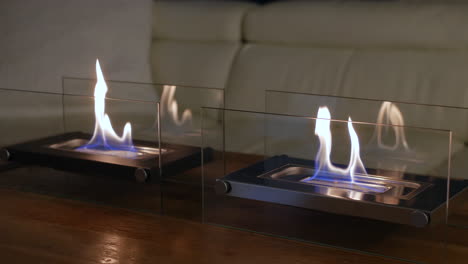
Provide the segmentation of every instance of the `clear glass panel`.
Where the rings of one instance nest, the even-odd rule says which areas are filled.
[[[45,137],[63,132],[62,105],[62,95],[58,94],[43,93],[37,92],[31,92],[16,90],[0,89],[0,119],[1,127],[0,146],[4,146]]]
[[[7,188],[26,190],[34,189],[33,184],[28,183],[28,179],[32,177],[41,178],[42,174],[42,170],[37,169],[33,166],[22,164],[15,161],[14,157],[7,147],[26,142],[32,141],[51,136],[64,132],[63,123],[62,94],[53,94],[4,89],[0,89],[0,175],[0,186]],[[37,188],[39,192],[43,192],[41,188]]]
[[[201,140],[201,107],[224,107],[224,91],[220,89],[216,89],[193,87],[185,87],[168,85],[156,86],[156,90],[160,97],[160,109],[161,117],[160,121],[162,146],[173,151],[170,155],[162,156],[161,161],[163,165],[162,176],[164,187],[164,197],[163,202],[165,214],[201,221],[201,201],[202,195],[201,172],[201,164],[202,156],[207,160],[211,159],[212,150],[208,149],[203,149],[202,155]],[[221,116],[212,117],[219,122]]]
[[[108,87],[107,98],[131,100],[145,101],[150,102],[159,102],[159,95],[157,91],[162,85],[158,84],[120,81],[105,80]],[[62,79],[63,85],[63,93],[66,94],[72,95],[93,96],[96,82],[96,79],[75,78],[69,77],[65,77]]]
[[[113,88],[107,92],[107,98],[133,100],[141,102],[160,102],[160,117],[159,124],[163,149],[167,149],[167,153],[161,156],[163,195],[162,202],[165,214],[191,219],[201,220],[201,136],[201,107],[224,107],[224,90],[220,89],[145,83],[113,81],[107,81],[108,86]],[[74,78],[64,78],[64,94],[76,94],[88,96],[93,96],[95,80]],[[135,113],[143,112],[133,108],[125,118],[136,118]],[[206,159],[210,159],[211,151],[207,148],[204,153]],[[148,129],[142,127],[140,135]],[[155,120],[152,127],[158,127]],[[220,116],[214,117],[219,123]],[[146,122],[139,122],[146,125],[151,124]],[[138,116],[143,117],[140,113]]]
[[[447,244],[449,263],[455,263],[467,257],[460,250],[460,245],[468,246],[467,234],[468,230],[468,188],[460,189],[468,185],[468,177],[466,176],[468,152],[467,144],[468,140],[468,108],[434,105],[428,105],[344,97],[340,97],[278,91],[266,91],[266,111],[273,113],[285,113],[294,115],[307,116],[314,115],[308,111],[326,104],[333,112],[334,117],[342,119],[352,116],[354,121],[373,122],[387,124],[412,126],[439,129],[451,130],[453,138],[451,147],[452,155],[450,164],[451,170],[450,192],[452,196],[450,202],[446,204],[448,211],[448,216],[447,220],[448,226]],[[416,155],[413,145],[419,141],[428,142],[425,148],[435,150],[430,155],[434,161],[444,159],[443,150],[445,146],[441,146],[439,141],[424,139],[420,137],[412,138],[407,131],[387,129],[380,131],[381,135],[385,135],[388,139],[374,137],[379,145],[391,150],[401,156],[401,151],[410,148],[412,152],[410,159]],[[412,165],[413,170],[420,166],[417,170],[424,170],[424,166]],[[418,152],[428,152],[419,149]]]
[[[1,106],[8,106],[9,112],[2,108],[2,123],[9,126],[2,126],[2,155],[5,160],[9,157],[3,164],[1,185],[36,192],[156,213],[161,212],[160,170],[159,166],[160,152],[157,120],[159,107],[158,103],[132,100],[112,99],[101,97],[74,95],[36,93],[13,91],[1,91]]]
[[[328,113],[323,107],[320,111],[321,118],[205,108],[203,114],[203,146],[214,150],[213,159],[203,163],[204,203],[204,220],[207,222],[269,234],[388,256],[396,258],[427,263],[440,263],[445,258],[443,241],[445,232],[447,187],[449,172],[451,137],[451,131],[382,124],[333,120],[334,112]],[[375,138],[379,131],[394,130],[403,129],[412,145],[410,149],[390,149],[383,146]],[[212,116],[223,116],[222,122],[213,122]],[[380,139],[385,142],[393,138],[382,133]],[[426,142],[438,142],[433,145]],[[432,147],[437,147],[437,154]]]
[[[277,91],[266,91],[266,111],[272,113],[283,113],[302,116],[311,116],[309,109],[314,109],[322,105],[327,105],[338,119],[346,119],[349,115],[356,121],[412,126],[428,128],[452,130],[453,134],[452,156],[452,180],[466,181],[465,172],[468,168],[465,161],[468,154],[467,144],[468,140],[468,108],[416,104],[375,100],[296,93],[292,93]],[[468,208],[468,199],[461,196],[450,205],[449,224],[468,227],[468,219],[464,208]],[[380,144],[389,148],[410,148],[412,143],[404,133],[397,134],[398,130],[381,131],[392,139],[386,142],[380,139]],[[431,142],[433,146],[438,142]],[[431,148],[438,149],[436,145]]]

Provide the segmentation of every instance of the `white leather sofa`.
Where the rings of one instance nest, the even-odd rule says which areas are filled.
[[[265,90],[273,90],[385,100],[464,107],[468,106],[468,5],[461,3],[446,4],[403,1],[279,1],[264,5],[230,1],[160,1],[154,3],[152,55],[153,81],[159,83],[224,88],[226,108],[265,112]],[[256,125],[257,132],[252,133],[255,121],[249,123],[232,123],[228,128],[243,140],[226,144],[234,150],[261,153],[265,148],[260,139],[251,135],[262,134],[263,125]],[[467,125],[458,126],[453,148],[459,151],[468,137]],[[464,112],[448,122],[460,124],[468,121]],[[433,128],[446,128],[447,118],[439,116],[440,124],[432,123]],[[447,146],[446,139],[438,143],[434,140],[427,143],[439,145],[442,153]],[[437,120],[437,117],[422,114],[415,119]],[[447,163],[445,154],[436,158],[438,163]],[[317,109],[310,109],[311,116],[315,115]],[[413,120],[415,124],[421,120]]]
[[[278,1],[264,5],[238,1],[182,1],[158,0],[153,2],[153,17],[151,49],[151,62],[153,82],[167,84],[221,88],[225,90],[225,106],[229,108],[258,111],[265,111],[265,90],[291,91],[421,103],[468,107],[468,52],[468,5],[458,4],[415,3],[399,1],[368,2],[342,1]],[[11,128],[0,140],[0,146],[31,139],[31,130],[35,130],[34,137],[42,137],[62,131],[60,96],[53,100],[39,100],[34,104],[28,104],[23,95],[10,95],[3,107],[3,126]],[[258,139],[252,136],[252,127],[258,136],[263,133],[263,126],[253,120],[249,123],[232,125],[229,130],[242,136],[243,142],[232,142],[232,148],[243,151],[261,153],[265,147]],[[448,123],[462,124],[456,133],[457,150],[468,137],[466,119],[455,118]],[[10,116],[9,112],[17,101],[24,102],[25,115]],[[55,107],[56,116],[46,118],[42,116],[48,111],[36,111],[36,106],[44,109],[44,104]],[[439,115],[436,119],[444,124],[447,120]],[[314,116],[317,110],[303,107]],[[432,116],[421,115],[420,119],[431,120]],[[29,113],[41,114],[41,118],[36,118]]]
[[[224,88],[226,92],[226,107],[260,111],[264,110],[264,91],[268,89],[410,102],[468,107],[468,26],[468,4],[430,4],[393,1],[349,2],[293,1],[279,1],[264,5],[255,5],[242,2],[220,1],[167,1],[155,1],[154,8],[152,57],[153,81],[160,83]]]

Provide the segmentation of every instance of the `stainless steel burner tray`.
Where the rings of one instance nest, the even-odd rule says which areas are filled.
[[[90,134],[78,132],[72,132],[9,146],[3,149],[0,153],[5,153],[5,159],[15,161],[22,163],[35,164],[70,171],[85,172],[88,174],[97,176],[106,174],[115,177],[125,177],[142,182],[152,181],[160,183],[162,170],[165,178],[201,165],[201,150],[199,147],[171,144],[162,144],[162,154],[160,158],[158,142],[149,142],[138,140],[134,140],[137,150],[137,155],[129,157],[124,153],[102,153],[98,151],[80,150],[76,150],[76,148],[84,145],[91,138]],[[205,149],[203,157],[207,160],[211,158],[211,149]]]
[[[394,178],[392,172],[378,171],[368,169],[369,175],[356,175],[354,183],[349,182],[349,180],[336,178],[332,181],[319,178],[307,182],[301,181],[314,174],[313,161],[294,158],[286,156],[276,156],[230,174],[218,179],[214,189],[219,194],[280,204],[321,211],[330,213],[347,215],[421,227],[428,225],[436,216],[443,215],[447,198],[447,179],[437,178],[419,175],[403,174],[401,178]],[[467,188],[467,183],[454,182],[451,186],[450,198]]]
[[[304,181],[316,172],[314,168],[291,164],[288,164],[259,176],[258,177],[272,180],[285,181],[293,183],[310,185],[314,186],[316,192],[325,195],[341,198],[348,198],[356,200],[363,198],[365,194],[381,195],[392,199],[381,199],[382,203],[392,204],[392,202],[400,199],[409,200],[430,186],[430,183],[417,182],[407,181],[399,179],[393,179],[376,175],[366,175],[358,174],[354,176],[354,182],[350,181],[349,177],[322,172],[320,177]],[[328,180],[323,179],[328,176]]]
[[[54,149],[77,152],[75,151],[93,154],[114,156],[122,158],[135,159],[144,159],[157,158],[159,155],[159,149],[156,147],[141,146],[135,145],[135,152],[131,152],[120,150],[108,150],[82,149],[77,149],[87,144],[88,140],[82,139],[72,139],[66,141],[52,144],[45,146]],[[164,149],[164,147],[161,151],[162,155],[173,150]]]

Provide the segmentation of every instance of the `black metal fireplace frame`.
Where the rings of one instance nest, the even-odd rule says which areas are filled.
[[[399,199],[398,203],[393,205],[385,204],[375,200],[381,194],[363,194],[362,199],[358,200],[341,197],[332,196],[317,192],[317,187],[312,184],[294,183],[268,178],[263,176],[288,165],[312,167],[314,162],[310,160],[299,159],[283,155],[275,156],[224,176],[216,181],[215,190],[219,194],[273,203],[332,213],[359,217],[418,227],[424,227],[444,215],[447,198],[447,179],[411,174],[404,174],[401,180],[420,184],[423,187],[417,195],[408,199]],[[450,187],[450,199],[468,188],[468,181],[452,181]],[[369,173],[385,176],[385,171],[368,169]]]
[[[201,148],[197,147],[165,143],[161,144],[161,149],[171,150],[162,154],[160,162],[158,157],[150,159],[134,159],[76,151],[70,151],[50,147],[50,145],[75,139],[84,139],[89,140],[91,135],[80,132],[72,132],[12,145],[2,149],[2,159],[27,164],[40,165],[62,170],[80,172],[87,172],[107,174],[117,177],[134,177],[137,181],[144,182],[154,182],[159,183],[163,177],[167,177],[201,165],[202,155],[205,160],[211,159],[211,149],[207,148],[203,150],[203,156]],[[134,140],[134,144],[154,148],[159,148],[158,143],[138,140]]]

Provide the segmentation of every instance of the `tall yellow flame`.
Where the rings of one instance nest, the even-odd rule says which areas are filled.
[[[351,142],[351,150],[349,163],[347,168],[345,169],[338,167],[332,164],[330,156],[332,148],[332,136],[330,127],[331,119],[331,115],[329,109],[326,107],[320,107],[317,114],[315,130],[315,135],[317,135],[319,139],[319,149],[316,156],[315,162],[316,164],[315,169],[316,171],[313,177],[305,179],[305,181],[312,179],[318,176],[322,173],[325,173],[333,175],[340,175],[349,176],[352,182],[354,182],[354,177],[356,173],[367,174],[360,156],[360,147],[358,135],[354,129],[351,118],[349,118],[347,124]]]
[[[94,96],[95,106],[95,129],[92,137],[85,147],[87,148],[108,149],[123,149],[134,150],[131,133],[131,125],[128,121],[124,127],[123,134],[120,138],[113,129],[109,116],[105,112],[105,101],[108,88],[103,75],[98,58],[96,61],[96,66],[97,82],[95,86]]]

